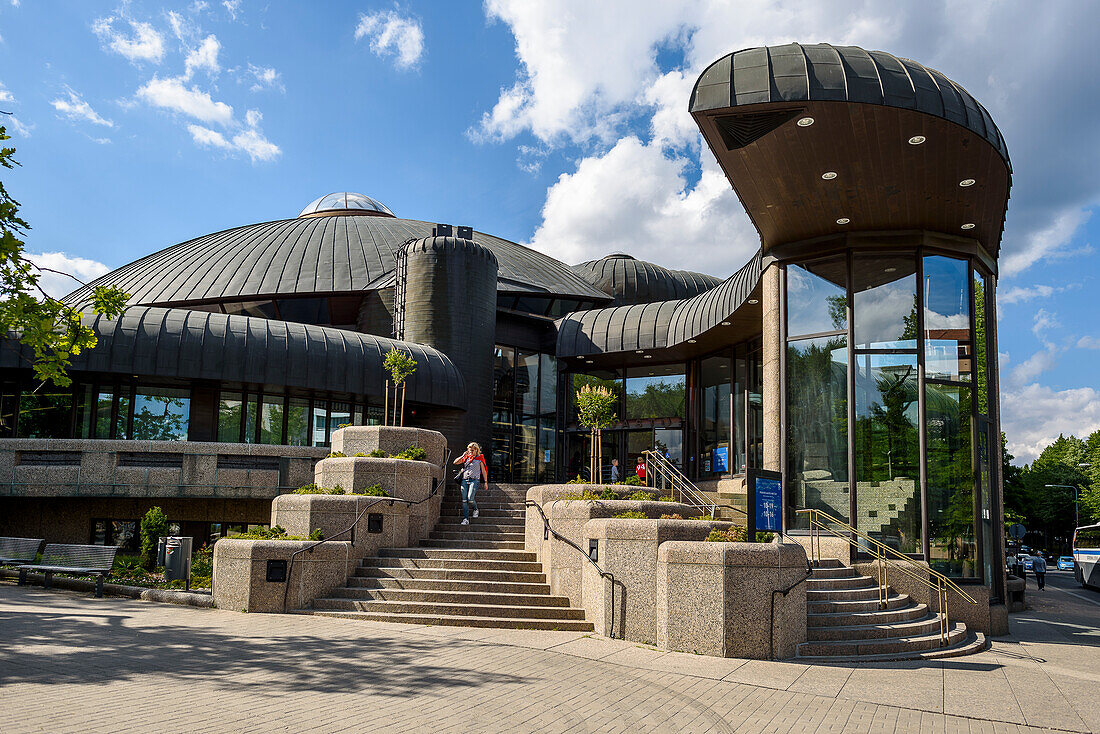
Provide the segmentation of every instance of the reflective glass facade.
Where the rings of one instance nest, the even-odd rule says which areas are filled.
[[[494,482],[532,483],[553,480],[556,475],[557,453],[557,361],[553,355],[497,344],[494,348],[494,375],[491,449],[488,453],[490,474]]]

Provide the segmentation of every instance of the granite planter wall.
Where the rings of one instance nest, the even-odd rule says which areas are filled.
[[[593,622],[597,633],[652,645],[657,643],[657,573],[659,544],[669,541],[703,541],[713,528],[724,530],[732,526],[730,522],[703,520],[680,520],[607,518],[590,520],[584,526],[585,540],[581,548],[589,549],[592,541],[597,543],[597,562],[602,569],[614,575],[614,584],[600,575],[592,564],[583,562],[581,568],[582,588],[581,595],[587,619]]]
[[[351,543],[351,555],[358,559],[375,555],[379,549],[387,547],[405,547],[417,544],[422,536],[412,536],[410,525],[410,509],[416,509],[402,503],[391,503],[384,498],[369,496],[337,495],[300,495],[288,494],[276,498],[272,503],[271,524],[283,527],[289,535],[307,536],[319,528],[326,538],[333,538],[349,528],[362,511],[367,510],[355,525],[354,537],[350,533],[339,536],[339,540]]]
[[[657,645],[665,649],[716,656],[758,659],[782,659],[794,657],[798,644],[806,640],[806,584],[800,583],[784,596],[773,592],[790,586],[807,576],[806,554],[800,544],[792,543],[745,543],[668,541],[658,547],[657,592]]]
[[[218,608],[238,611],[275,613],[284,611],[284,591],[287,611],[306,607],[312,600],[345,584],[348,576],[358,564],[358,559],[352,553],[350,543],[338,541],[322,544],[295,557],[292,566],[289,561],[295,551],[314,545],[315,541],[247,540],[221,539],[214,546],[213,600]],[[267,580],[268,561],[288,561],[287,582]]]
[[[377,426],[349,426],[335,430],[331,436],[331,452],[343,453],[348,456],[358,453],[369,453],[375,450],[382,450],[388,455],[397,454],[411,447],[423,448],[427,454],[426,461],[436,466],[442,467],[446,458],[447,443],[442,433],[427,429],[407,427]]]

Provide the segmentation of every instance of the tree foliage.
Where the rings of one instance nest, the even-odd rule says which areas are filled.
[[[405,352],[394,347],[386,355],[384,359],[384,366],[390,372],[391,378],[395,385],[400,386],[417,369],[417,361]]]
[[[592,430],[598,430],[608,427],[616,418],[614,408],[618,401],[618,395],[612,390],[606,387],[594,385],[583,385],[576,393],[575,404],[579,421],[581,425]]]
[[[140,523],[140,532],[141,554],[143,565],[148,569],[153,569],[156,559],[157,547],[160,537],[166,535],[169,528],[169,519],[159,506],[154,506],[145,514]]]
[[[23,238],[31,226],[18,216],[19,206],[0,181],[0,333],[14,336],[34,353],[31,366],[37,379],[63,387],[72,384],[67,372],[73,357],[97,344],[95,332],[83,323],[81,312],[48,295],[39,284],[40,275],[45,269],[32,263],[25,255]],[[115,287],[97,286],[92,292],[92,311],[115,319],[124,311],[128,295]],[[19,165],[14,158],[15,148],[3,147],[0,151],[0,166],[9,170]],[[0,142],[11,139],[0,125]]]

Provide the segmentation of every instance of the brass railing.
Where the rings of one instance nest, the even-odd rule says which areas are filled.
[[[891,568],[916,581],[935,593],[938,605],[937,614],[942,645],[947,646],[951,629],[948,602],[948,592],[953,591],[973,605],[978,603],[957,584],[945,575],[921,564],[897,550],[886,545],[848,524],[819,509],[798,509],[795,513],[809,516],[811,562],[818,563],[821,559],[821,535],[824,531],[871,555],[875,559],[878,582],[878,601],[880,609],[887,609],[889,600],[889,572]],[[856,538],[863,541],[866,545],[857,542]]]
[[[658,451],[648,450],[643,453],[646,463],[646,484],[657,489],[667,488],[671,490],[673,498],[685,504],[692,505],[708,512],[713,519],[716,515],[719,506],[714,502],[685,476],[671,461]],[[739,508],[729,507],[740,512]]]

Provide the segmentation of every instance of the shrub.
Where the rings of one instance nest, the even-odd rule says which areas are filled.
[[[392,458],[406,460],[424,461],[427,457],[427,453],[423,448],[410,446],[398,454],[394,454]]]
[[[362,452],[357,452],[352,456],[356,457],[377,458],[386,458],[387,456],[383,450],[379,449],[376,449],[366,453]]]
[[[659,502],[671,502],[675,501],[673,497],[669,495],[657,494],[654,499]]]
[[[582,477],[578,475],[578,476],[565,483],[570,484],[587,484],[589,480],[587,480]]]
[[[758,531],[756,534],[756,543],[771,543],[774,537],[774,533],[765,531]]]
[[[159,506],[154,506],[143,517],[140,524],[141,557],[145,568],[152,569],[155,564],[159,538],[167,533],[169,525],[168,517]]]
[[[744,528],[734,526],[725,531],[712,529],[705,539],[708,542],[744,542],[746,539],[746,532]]]
[[[642,501],[651,501],[654,497],[653,493],[643,490],[639,490],[632,493],[627,498],[631,500]]]
[[[277,525],[270,528],[260,527],[253,528],[244,533],[231,536],[228,539],[282,540],[324,540],[323,532],[319,529],[314,530],[309,536],[293,536],[287,535],[286,530],[280,526]]]
[[[662,514],[659,519],[670,520],[683,520],[684,518],[679,514]]]
[[[358,491],[353,491],[352,494],[363,496],[369,496],[388,497],[389,495],[387,491],[382,488],[379,484],[375,484]]]
[[[638,511],[627,511],[613,515],[612,517],[622,519],[646,519],[647,517],[645,513]]]
[[[326,458],[343,458],[347,456],[342,452],[333,451],[328,454]]]
[[[112,572],[119,571],[140,571],[143,567],[143,558],[141,554],[120,554],[116,555],[114,563],[112,568]]]
[[[642,480],[636,475],[631,475],[627,477],[627,478],[620,482],[620,484],[630,486],[643,486]]]
[[[199,577],[207,577],[211,576],[213,568],[212,560],[213,554],[213,545],[207,545],[193,553],[191,568],[192,578]]]
[[[331,488],[326,488],[312,483],[294,490],[293,494],[305,495],[312,494],[344,495],[346,492],[342,486],[338,484]]]

